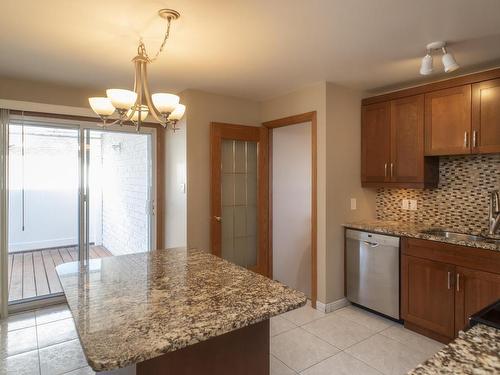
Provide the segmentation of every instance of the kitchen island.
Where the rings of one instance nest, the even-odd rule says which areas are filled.
[[[169,249],[150,252],[91,260],[86,266],[78,262],[66,263],[56,268],[73,316],[82,347],[89,364],[95,371],[116,374],[269,374],[269,318],[302,306],[307,302],[304,294],[203,251],[192,249]]]

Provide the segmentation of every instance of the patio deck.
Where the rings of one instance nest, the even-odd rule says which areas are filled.
[[[54,268],[60,264],[78,260],[78,255],[77,246],[67,247],[35,250],[24,252],[9,254],[8,258],[9,302],[57,293],[61,293],[62,289],[57,275]],[[90,246],[90,259],[113,256],[107,249],[101,246]]]

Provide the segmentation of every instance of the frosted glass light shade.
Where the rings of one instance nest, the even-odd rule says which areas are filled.
[[[445,53],[442,58],[442,62],[444,67],[445,72],[451,72],[459,68],[459,66],[456,62],[452,54],[450,53]]]
[[[167,93],[156,93],[152,95],[152,100],[155,107],[160,113],[164,114],[173,112],[176,107],[179,103],[180,98],[176,95]]]
[[[175,108],[173,112],[169,115],[168,119],[177,121],[181,119],[183,117],[186,108],[185,105],[179,104],[175,107]]]
[[[106,92],[107,96],[111,101],[112,105],[116,108],[122,110],[129,110],[135,103],[137,99],[137,93],[129,90],[119,89],[107,89]]]
[[[432,73],[433,71],[433,59],[431,55],[429,54],[427,54],[422,60],[421,64],[420,73],[422,75],[428,75]]]
[[[142,105],[141,108],[141,121],[144,121],[148,115],[149,111],[148,107],[146,105]],[[134,121],[134,122],[138,121],[139,117],[139,111],[135,111],[130,120]],[[131,108],[128,112],[127,110],[127,117],[131,115],[132,110]]]
[[[97,115],[106,117],[111,115],[113,114],[115,110],[110,99],[106,97],[92,97],[88,99],[90,105],[93,110]]]

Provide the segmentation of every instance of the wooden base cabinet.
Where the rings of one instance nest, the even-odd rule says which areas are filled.
[[[402,242],[401,273],[401,311],[406,327],[437,340],[447,343],[456,337],[459,331],[467,327],[470,316],[500,298],[500,252],[467,247],[425,240],[404,238]]]
[[[454,323],[452,317],[454,313],[455,305],[455,298],[453,286],[451,282],[454,271],[454,267],[447,264],[409,256],[403,256],[403,274],[407,277],[403,278],[402,287],[406,292],[405,297],[402,302],[403,306],[402,314],[404,319],[418,325],[430,330],[444,337],[451,338],[454,334]]]

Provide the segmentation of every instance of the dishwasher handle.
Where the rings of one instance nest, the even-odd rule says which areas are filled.
[[[361,241],[364,243],[368,245],[373,248],[378,247],[379,245],[379,243],[367,241]]]

